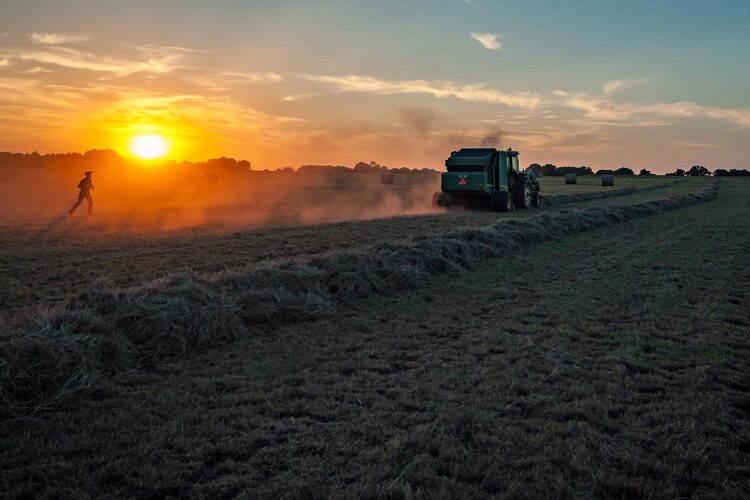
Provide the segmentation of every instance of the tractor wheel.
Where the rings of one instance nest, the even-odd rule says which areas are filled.
[[[508,212],[514,209],[513,197],[509,191],[498,191],[493,194],[491,202],[492,207],[496,210],[502,212]]]
[[[534,207],[540,207],[541,205],[541,195],[539,191],[533,191],[532,196],[532,201],[531,206]]]
[[[523,177],[514,190],[513,195],[515,206],[524,209],[531,208],[533,201],[533,191],[531,183],[529,182],[527,178]]]

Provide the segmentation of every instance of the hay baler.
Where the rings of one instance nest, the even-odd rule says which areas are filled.
[[[541,204],[540,185],[534,172],[521,172],[518,163],[518,151],[489,148],[464,148],[453,152],[445,162],[446,172],[441,173],[441,191],[434,194],[433,205],[441,207],[464,206],[489,206],[496,210],[504,212],[519,208],[537,207]]]

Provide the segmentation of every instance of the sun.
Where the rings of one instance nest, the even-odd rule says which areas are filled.
[[[168,153],[169,147],[168,141],[161,135],[140,135],[132,137],[129,144],[129,151],[135,156],[140,159],[147,160],[151,160],[164,157]]]

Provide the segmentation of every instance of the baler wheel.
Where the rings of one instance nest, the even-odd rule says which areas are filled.
[[[491,202],[492,208],[498,211],[503,212],[508,212],[514,210],[514,204],[512,194],[508,191],[498,191],[493,194]]]

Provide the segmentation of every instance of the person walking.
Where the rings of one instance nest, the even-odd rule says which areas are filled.
[[[90,192],[94,189],[92,178],[93,171],[85,171],[85,177],[77,184],[80,190],[77,201],[69,211],[69,215],[73,215],[76,210],[85,199],[88,204],[88,215],[92,215],[93,211],[93,199]]]

